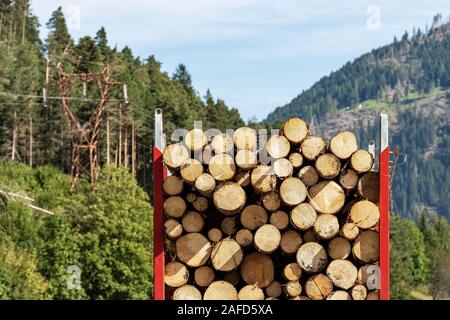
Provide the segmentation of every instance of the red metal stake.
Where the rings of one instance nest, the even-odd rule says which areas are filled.
[[[155,144],[153,148],[153,185],[154,203],[153,222],[154,226],[153,230],[154,236],[154,285],[154,300],[165,300],[164,270],[165,262],[164,237],[163,226],[164,221],[163,210],[163,190],[162,186],[166,175],[166,171],[163,164],[162,158],[162,154],[164,150],[165,144],[163,132],[162,113],[160,109],[155,110]]]
[[[390,248],[389,244],[390,238],[390,225],[389,202],[389,157],[388,122],[388,115],[382,112],[380,115],[381,124],[380,122],[380,155],[379,162],[380,184],[380,222],[379,226],[380,238],[380,255],[379,259],[380,273],[380,300],[390,300],[390,257],[389,252]]]

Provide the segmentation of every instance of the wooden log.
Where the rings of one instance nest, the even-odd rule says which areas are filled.
[[[194,286],[190,285],[184,285],[184,286],[177,288],[174,292],[172,299],[175,300],[202,300],[202,295],[200,291]]]
[[[336,237],[329,242],[328,247],[328,254],[330,258],[335,260],[340,259],[346,259],[349,255],[351,251],[351,246],[350,242],[346,239],[341,237]]]
[[[204,294],[204,300],[238,300],[238,293],[236,289],[233,285],[226,281],[215,281],[210,284],[206,290]]]
[[[309,188],[308,193],[309,202],[313,206],[315,210],[321,213],[328,214],[336,214],[341,210],[345,203],[345,194],[342,188],[336,182],[329,180],[331,181],[322,181]]]
[[[176,144],[168,145],[164,151],[163,154],[163,160],[166,166],[172,170],[176,170],[180,168],[183,163],[184,163],[190,158],[190,154],[188,150],[183,144],[179,143]]]
[[[337,259],[330,262],[326,270],[326,274],[331,280],[336,287],[346,290],[351,288],[355,283],[357,278],[357,274],[358,270],[350,261],[341,259]]]
[[[250,230],[254,230],[267,223],[268,217],[266,210],[262,207],[258,205],[249,205],[244,208],[240,215],[240,219],[241,225],[245,228]]]
[[[310,298],[306,296],[303,296],[299,295],[301,296],[298,296],[294,297],[288,299],[290,300],[311,300]]]
[[[209,163],[208,167],[209,173],[213,176],[215,180],[220,181],[225,181],[229,180],[233,178],[236,172],[236,166],[234,162],[233,157],[227,154],[217,154],[212,157]]]
[[[186,266],[183,264],[179,262],[169,262],[169,263],[165,265],[164,281],[166,285],[170,286],[171,287],[180,287],[184,285],[188,282],[189,278],[189,272]]]
[[[244,254],[242,249],[240,245],[235,240],[231,239],[224,239],[220,241],[213,247],[211,255],[211,262],[214,268],[219,271],[230,271],[238,267],[242,261]]]
[[[357,189],[358,193],[361,197],[374,203],[379,203],[379,195],[380,191],[379,178],[379,173],[377,172],[370,171],[361,176],[358,183]]]
[[[306,283],[305,288],[306,293],[309,298],[313,300],[322,300],[327,298],[332,292],[333,288],[333,284],[331,280],[327,276],[323,274],[316,274],[309,278]]]
[[[283,277],[288,281],[298,281],[300,278],[302,274],[302,270],[299,264],[297,263],[288,263],[283,269]]]
[[[283,181],[280,187],[280,195],[281,199],[286,205],[291,206],[296,206],[305,200],[308,192],[305,185],[300,179],[293,177],[289,177]]]
[[[215,154],[214,153],[211,146],[210,145],[206,145],[203,149],[201,153],[201,159],[199,159],[202,163],[203,164],[209,165],[210,161]]]
[[[213,201],[216,208],[222,213],[226,215],[233,215],[237,213],[244,207],[246,200],[246,196],[245,192],[239,184],[232,182],[227,182],[218,186],[213,193]]]
[[[360,149],[353,153],[350,159],[350,163],[351,167],[359,173],[363,173],[367,172],[371,170],[374,164],[374,160],[372,154],[366,150]]]
[[[349,293],[343,290],[338,290],[333,292],[325,299],[328,300],[352,300],[352,299]]]
[[[369,292],[367,295],[366,300],[379,300],[379,293],[376,291],[371,291],[373,292]]]
[[[357,149],[357,142],[355,134],[349,131],[344,131],[339,133],[332,138],[330,142],[330,151],[334,154],[340,159],[344,160],[349,158]]]
[[[235,162],[237,166],[243,170],[250,170],[254,168],[257,164],[257,154],[253,151],[245,149],[244,149],[237,151],[235,158]]]
[[[236,219],[233,215],[232,217],[227,217],[222,220],[221,225],[221,229],[227,236],[231,236],[235,234],[237,231]]]
[[[182,225],[184,230],[189,233],[195,233],[200,232],[203,228],[205,224],[205,222],[203,218],[198,212],[193,211],[189,211],[183,216],[182,221]]]
[[[208,142],[207,138],[205,134],[202,130],[198,128],[195,128],[191,130],[186,134],[184,141],[187,148],[193,151],[201,150],[207,143]]]
[[[253,285],[246,285],[239,291],[238,298],[240,300],[264,300],[265,296],[263,290],[258,287],[259,286]]]
[[[242,172],[238,172],[235,178],[235,182],[239,184],[241,187],[245,187],[249,185],[250,185],[251,178],[251,174],[250,173],[245,171],[240,171]]]
[[[281,158],[276,160],[273,164],[273,170],[276,176],[282,179],[286,178],[291,176],[293,172],[293,167],[291,161],[285,158]]]
[[[195,282],[198,286],[202,287],[206,287],[210,285],[214,279],[215,278],[215,274],[213,269],[208,266],[201,266],[195,270],[194,277]]]
[[[180,170],[180,174],[184,181],[191,185],[195,182],[198,177],[203,173],[203,166],[201,162],[195,159],[189,159],[181,166]]]
[[[176,244],[176,251],[178,258],[188,266],[191,267],[198,267],[205,264],[210,257],[211,253],[211,245],[206,237],[199,233],[189,233],[184,235],[177,239]]]
[[[274,225],[277,229],[282,230],[286,229],[289,224],[289,216],[286,212],[282,211],[276,211],[270,215],[270,220],[269,218],[270,224]]]
[[[271,258],[267,255],[258,252],[254,252],[244,257],[244,259],[241,265],[241,274],[242,278],[247,284],[251,284],[256,285],[261,288],[267,287],[274,279],[274,266]]]
[[[230,283],[234,286],[237,286],[241,279],[239,272],[238,272],[236,270],[229,272],[225,273],[224,278],[224,280]]]
[[[379,257],[379,233],[374,231],[368,230],[370,231],[365,231],[360,234],[356,239],[353,246],[352,251],[353,255],[359,260],[365,263],[371,263],[377,261]]]
[[[341,167],[340,160],[333,154],[327,153],[318,157],[315,163],[315,167],[317,172],[322,178],[327,179],[331,179],[335,178],[339,174]]]
[[[183,180],[178,176],[174,175],[170,176],[169,176],[164,180],[163,185],[163,189],[166,195],[173,196],[178,195],[182,193],[184,188]]]
[[[196,190],[200,192],[203,196],[210,197],[216,186],[216,181],[213,176],[208,173],[204,173],[197,177],[197,178],[194,185]]]
[[[359,234],[359,228],[353,223],[346,222],[342,227],[340,232],[341,236],[348,240],[352,241],[353,240],[357,238]]]
[[[171,196],[165,200],[163,205],[164,211],[169,217],[175,218],[179,218],[183,215],[186,210],[187,206],[186,203],[182,197],[178,196]]]
[[[311,273],[315,273],[319,272],[324,269],[328,262],[327,253],[323,246],[318,243],[314,242],[309,242],[302,245],[297,252],[296,258],[297,262],[302,269],[307,272]]]
[[[270,285],[265,288],[266,294],[268,297],[273,298],[278,298],[282,293],[282,288],[279,282],[275,281],[273,281]]]
[[[235,236],[236,241],[243,247],[247,247],[252,244],[253,240],[253,235],[250,230],[246,229],[242,229],[238,231]]]
[[[322,214],[317,217],[316,223],[315,221],[314,226],[314,232],[322,239],[328,240],[336,236],[339,232],[339,224],[338,220],[335,215],[329,214]]]
[[[247,127],[241,127],[234,132],[233,137],[233,142],[237,148],[238,150],[245,149],[252,150],[256,150],[257,148],[257,137],[256,132],[254,129]]]
[[[315,232],[311,229],[305,232],[303,236],[304,243],[311,242],[318,242],[318,238]]]
[[[279,209],[281,204],[281,199],[278,193],[274,191],[272,191],[265,194],[264,195],[262,199],[262,203],[265,209],[270,212],[275,211]]]
[[[302,119],[296,118],[291,118],[285,122],[282,129],[283,133],[284,136],[293,144],[298,144],[302,142],[306,137],[309,131],[308,125]]]
[[[364,285],[367,289],[371,290],[375,289],[376,285],[376,281],[377,276],[375,272],[376,271],[378,267],[374,265],[370,264],[365,264],[358,269],[357,283],[360,284]]]
[[[254,240],[255,247],[261,252],[268,254],[274,252],[280,245],[281,239],[281,235],[279,230],[274,226],[270,224],[266,224],[259,227],[255,233]]]
[[[192,207],[193,205],[194,209],[200,212],[203,212],[207,210],[209,205],[208,199],[205,197],[197,197],[193,203],[192,201]]]
[[[261,193],[266,193],[271,191],[275,189],[277,180],[272,168],[269,166],[263,164],[258,166],[252,171],[251,176],[251,183],[255,191]]]
[[[301,148],[300,149],[302,154],[305,159],[310,160],[314,160],[320,155],[325,153],[327,148],[327,144],[323,138],[316,136],[309,136],[305,138],[301,144]]]
[[[359,201],[352,206],[350,211],[349,216],[350,221],[354,223],[357,227],[363,230],[369,229],[375,226],[379,222],[380,216],[379,208],[375,204],[371,202],[366,200],[361,200],[363,201]]]
[[[274,135],[269,138],[265,145],[265,148],[269,156],[275,159],[284,158],[288,156],[290,149],[290,144],[287,138],[281,135]]]
[[[187,202],[192,204],[197,198],[197,195],[194,193],[190,192],[186,194],[185,198]]]
[[[339,183],[344,190],[352,190],[357,186],[359,179],[358,173],[354,170],[350,168],[346,168],[344,169],[343,169],[339,176]]]
[[[291,163],[293,168],[296,169],[300,168],[302,166],[303,162],[303,157],[300,153],[294,152],[295,153],[291,153],[288,158]]]
[[[305,231],[312,227],[316,221],[317,217],[317,214],[314,208],[308,203],[301,203],[292,209],[291,214],[291,221],[294,227],[301,231]]]
[[[302,291],[302,287],[300,283],[297,281],[291,281],[284,285],[283,290],[287,296],[291,297],[295,297],[300,295]]]
[[[213,137],[211,141],[211,147],[215,154],[219,154],[224,153],[230,154],[232,151],[234,147],[233,141],[231,135],[230,137],[227,133],[223,133]]]
[[[221,240],[222,238],[222,231],[219,229],[217,228],[213,228],[208,231],[208,236],[209,240],[213,242],[217,242]]]
[[[354,301],[355,300],[365,300],[367,296],[367,290],[365,286],[360,284],[356,284],[351,290],[351,295]]]
[[[319,180],[319,176],[315,168],[311,166],[306,166],[302,168],[301,168],[298,174],[298,178],[307,186],[310,187],[316,184]]]
[[[182,226],[177,220],[173,219],[169,219],[164,222],[164,230],[167,237],[171,239],[176,239],[181,235],[183,231],[183,227]]]
[[[295,254],[301,245],[302,243],[302,238],[301,236],[298,232],[291,230],[284,232],[281,237],[280,246],[283,252],[289,255],[294,254]]]

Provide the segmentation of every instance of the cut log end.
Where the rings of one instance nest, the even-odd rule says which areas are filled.
[[[250,230],[254,230],[267,223],[268,219],[268,216],[266,210],[262,207],[258,205],[250,205],[246,207],[245,207],[241,213],[240,216],[240,221],[243,227]]]
[[[245,192],[239,184],[232,182],[226,182],[216,188],[213,194],[213,198],[214,204],[218,210],[222,213],[226,215],[232,215],[238,213],[242,208],[245,204],[246,200],[246,196]]]
[[[300,153],[294,152],[289,155],[289,158],[288,158],[291,163],[292,167],[295,169],[297,169],[301,167],[303,163],[303,157]]]
[[[282,211],[277,211],[273,213],[272,213],[270,217],[270,224],[274,225],[277,229],[282,230],[286,229],[288,227],[289,223],[289,216],[286,212]]]
[[[355,134],[349,131],[344,131],[339,133],[331,139],[330,144],[330,151],[334,154],[339,158],[344,160],[349,158],[357,149],[357,142]]]
[[[302,245],[297,252],[296,258],[297,262],[302,269],[307,272],[311,273],[315,273],[319,272],[324,269],[328,262],[327,253],[323,246],[318,243],[314,242],[309,242]]]
[[[291,220],[294,227],[302,231],[305,231],[312,227],[316,221],[317,217],[316,210],[308,203],[301,203],[294,208],[291,212]]]
[[[315,167],[317,172],[322,178],[327,179],[333,179],[339,174],[341,166],[340,161],[335,155],[328,153],[322,155],[318,157],[315,163]]]
[[[308,160],[314,160],[320,155],[325,153],[327,148],[327,144],[323,138],[316,136],[308,136],[302,143],[300,148],[303,156],[305,158]]]
[[[261,288],[267,287],[274,279],[274,266],[271,258],[264,254],[255,252],[245,257],[241,265],[241,272],[242,278],[247,284],[251,284],[256,285]]]
[[[177,262],[171,262],[167,264],[166,263],[165,269],[164,280],[165,284],[171,287],[180,287],[184,285],[188,282],[189,278],[189,272],[187,268],[184,264]]]
[[[254,129],[246,127],[241,127],[234,132],[233,137],[233,141],[238,150],[244,149],[251,150],[256,150],[257,144],[257,137],[256,132]]]
[[[197,233],[189,233],[177,239],[176,244],[176,252],[179,259],[184,263],[190,267],[198,267],[204,265],[209,258],[211,254],[211,245],[207,238],[201,234]]]
[[[283,128],[282,130],[285,137],[293,144],[298,144],[302,142],[306,137],[309,131],[308,126],[302,119],[296,118],[291,118],[284,123]]]
[[[336,214],[341,210],[344,205],[345,201],[345,194],[342,188],[336,182],[332,181],[321,181],[309,189],[309,195],[308,193],[309,200],[314,209],[321,213]]]
[[[173,300],[202,300],[202,295],[200,291],[194,286],[190,285],[185,285],[176,289],[173,295]]]
[[[247,247],[251,245],[253,241],[253,235],[250,230],[246,229],[242,229],[238,231],[235,236],[236,241],[243,247]]]
[[[333,284],[331,280],[326,276],[322,274],[316,274],[308,279],[306,283],[305,290],[308,297],[312,300],[322,300],[327,298],[332,292],[333,288]]]
[[[163,153],[163,160],[167,167],[173,170],[176,170],[180,168],[182,164],[186,162],[189,158],[190,154],[188,150],[185,146],[180,143],[176,143],[178,144],[173,144],[166,147]]]
[[[210,285],[214,279],[215,278],[215,274],[213,269],[207,266],[203,266],[196,269],[194,274],[195,282],[198,286],[202,287],[206,287]]]
[[[275,251],[279,247],[281,240],[281,235],[279,230],[274,226],[269,224],[265,224],[257,229],[254,238],[254,243],[256,248],[260,251],[264,253],[271,253]]]
[[[270,192],[265,194],[262,199],[262,202],[265,209],[272,212],[278,210],[281,204],[281,199],[278,193],[274,191],[272,191]]]
[[[236,289],[233,285],[226,281],[215,281],[209,285],[204,294],[204,300],[238,300],[238,293]]]
[[[240,300],[264,300],[265,296],[263,290],[261,289],[255,285],[246,285],[239,291],[238,298]]]
[[[336,236],[339,232],[339,224],[338,220],[335,215],[327,214],[322,214],[320,215],[319,215],[314,225],[314,229],[315,233],[319,236],[319,238],[327,240],[332,238]]]
[[[285,179],[282,183],[280,187],[280,195],[281,199],[286,205],[291,206],[295,206],[303,202],[306,198],[308,192],[304,183],[300,179],[293,177]]]
[[[212,264],[215,269],[219,271],[230,271],[238,267],[242,261],[244,254],[241,247],[235,240],[231,239],[223,239],[214,246],[212,250],[211,259]]]
[[[265,146],[265,150],[266,149],[269,156],[275,159],[284,158],[288,156],[290,149],[290,144],[288,140],[286,137],[279,135],[273,135],[267,142]]]
[[[374,160],[372,154],[365,150],[360,149],[353,153],[350,159],[350,163],[351,167],[359,173],[363,173],[367,172],[371,170],[374,164]]]
[[[205,134],[202,130],[198,128],[195,128],[191,130],[186,134],[184,141],[186,145],[191,151],[195,151],[200,150],[207,144],[207,138]]]

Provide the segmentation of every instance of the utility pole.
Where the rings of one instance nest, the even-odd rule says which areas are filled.
[[[15,161],[16,152],[17,146],[17,129],[18,131],[17,124],[17,113],[15,110],[13,113],[13,122],[12,139],[12,143],[11,156],[11,160],[14,161]]]
[[[120,82],[111,80],[109,65],[106,65],[101,73],[94,74],[92,73],[82,73],[68,74],[64,73],[60,64],[58,66],[58,85],[63,109],[72,142],[72,189],[74,189],[78,181],[81,174],[84,173],[89,179],[92,185],[95,185],[97,178],[97,169],[99,165],[99,157],[98,148],[99,136],[102,122],[104,118],[104,113],[109,97],[109,92],[112,85],[123,84]],[[70,84],[77,83],[97,83],[99,87],[100,97],[98,105],[88,121],[82,125],[77,117],[71,109],[69,103],[69,94]]]
[[[33,167],[33,122],[32,117],[30,114],[29,121],[29,166],[32,167]]]

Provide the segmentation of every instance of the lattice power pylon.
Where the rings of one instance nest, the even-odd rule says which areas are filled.
[[[99,165],[99,160],[98,145],[100,129],[106,105],[109,99],[109,91],[112,85],[121,84],[123,83],[110,80],[110,71],[107,64],[101,73],[96,74],[90,73],[78,73],[68,74],[63,71],[61,66],[58,66],[58,84],[62,105],[72,142],[72,166],[71,170],[72,176],[72,189],[74,189],[82,173],[86,174],[93,185],[97,180],[97,168]],[[94,112],[88,121],[83,124],[81,124],[79,119],[71,109],[69,104],[70,98],[69,96],[71,84],[76,83],[89,83],[95,81],[98,85],[100,93],[100,98]]]

